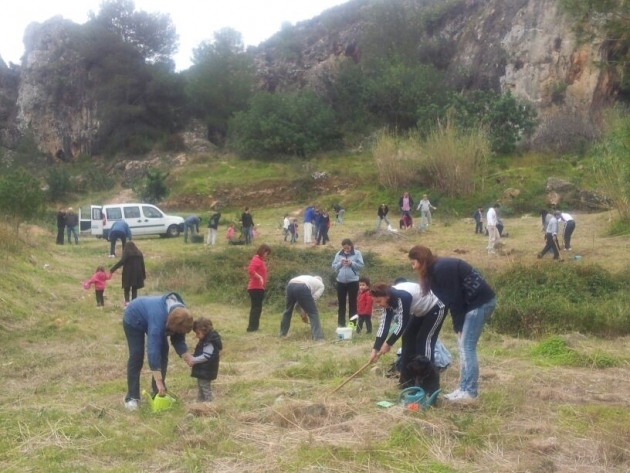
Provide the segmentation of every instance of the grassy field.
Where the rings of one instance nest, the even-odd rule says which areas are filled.
[[[0,406],[0,471],[160,471],[281,472],[288,471],[421,472],[616,472],[630,471],[630,337],[603,339],[576,333],[534,340],[504,336],[487,327],[480,342],[480,398],[474,403],[452,404],[440,399],[436,408],[414,413],[398,405],[384,410],[375,404],[381,400],[397,401],[396,381],[384,376],[394,357],[384,358],[332,395],[331,391],[366,362],[374,339],[362,334],[349,341],[335,342],[336,312],[334,293],[328,288],[319,305],[327,342],[312,344],[308,327],[295,317],[287,339],[277,338],[281,312],[277,300],[264,306],[260,332],[246,333],[249,304],[244,267],[239,281],[225,281],[223,268],[180,267],[177,261],[200,259],[212,252],[230,265],[245,266],[255,248],[228,247],[221,235],[219,246],[184,245],[181,239],[137,239],[147,263],[147,286],[140,295],[178,291],[196,316],[211,317],[224,342],[219,377],[214,386],[215,401],[209,406],[195,404],[196,384],[184,362],[172,355],[167,382],[179,402],[172,411],[153,414],[144,402],[139,412],[128,413],[123,406],[127,349],[121,325],[122,297],[118,272],[107,288],[105,310],[96,310],[93,292],[80,286],[100,263],[109,267],[108,242],[87,237],[77,246],[57,246],[50,231],[30,226],[16,242],[5,228],[0,235],[0,375],[4,383]],[[278,227],[283,213],[296,211],[295,207],[253,212],[260,226],[257,243],[267,242],[275,249],[268,264],[271,275],[282,270],[273,255],[288,251],[303,252],[305,261],[330,261],[342,238],[350,237],[361,251],[377,253],[378,259],[403,276],[412,277],[406,254],[411,245],[424,243],[442,256],[459,256],[486,273],[509,271],[514,264],[551,267],[551,258],[535,259],[543,244],[538,217],[503,219],[509,236],[498,255],[487,255],[485,238],[473,234],[474,225],[466,219],[442,219],[439,210],[434,213],[435,224],[426,232],[410,231],[396,235],[372,234],[376,212],[346,215],[345,223],[331,227],[332,246],[315,248],[298,243],[289,251]],[[628,237],[603,237],[612,214],[578,214],[572,253],[564,252],[565,265],[601,264],[615,273],[628,267]],[[454,365],[443,374],[442,387],[448,391],[456,387],[458,375],[456,339],[448,320],[439,336],[454,355]],[[319,265],[294,268],[299,274],[323,271]],[[150,376],[145,365],[143,387],[150,388]],[[366,267],[364,274],[379,274],[380,269]],[[218,287],[222,291],[221,302],[213,299]]]

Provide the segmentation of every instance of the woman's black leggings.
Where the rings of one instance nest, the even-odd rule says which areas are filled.
[[[124,287],[124,294],[125,302],[129,302],[130,300],[130,290],[131,292],[131,300],[133,300],[137,298],[137,292],[138,288],[136,286],[133,286],[129,287]]]

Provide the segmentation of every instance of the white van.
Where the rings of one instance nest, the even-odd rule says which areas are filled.
[[[90,206],[91,224],[91,234],[100,237],[107,238],[110,229],[115,221],[124,220],[130,227],[133,237],[144,235],[158,235],[162,237],[177,237],[183,231],[184,221],[183,217],[167,215],[154,205],[142,203],[126,203],[124,204],[110,204],[102,206]]]

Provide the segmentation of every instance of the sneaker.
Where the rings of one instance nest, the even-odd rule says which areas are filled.
[[[452,393],[452,395],[446,399],[450,400],[448,401],[471,401],[477,399],[468,392],[466,391],[460,391],[457,393]]]
[[[127,307],[129,304],[129,302],[125,302],[124,305],[124,307]]]
[[[110,253],[109,258],[115,258],[115,255],[111,254]]]
[[[125,401],[125,408],[129,411],[134,411],[138,410],[139,405],[138,400],[134,399],[129,399],[131,400]]]
[[[458,394],[462,392],[459,388],[454,391],[448,394],[445,394],[444,397],[446,399],[451,399],[453,396],[460,395]]]

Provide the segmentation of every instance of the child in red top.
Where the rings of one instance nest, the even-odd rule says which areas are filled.
[[[106,287],[107,281],[112,278],[112,273],[106,273],[103,266],[98,266],[94,275],[88,280],[83,283],[83,285],[86,290],[90,288],[94,283],[96,300],[98,309],[104,307],[104,291]]]
[[[369,334],[372,332],[372,325],[371,320],[373,305],[373,300],[370,291],[370,280],[366,277],[359,277],[359,291],[357,301],[357,307],[359,319],[357,329],[357,333],[360,333],[364,324],[366,327],[366,333]]]

